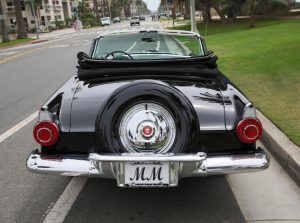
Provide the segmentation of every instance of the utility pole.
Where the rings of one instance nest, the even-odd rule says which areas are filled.
[[[191,31],[194,32],[198,32],[196,24],[196,20],[195,7],[195,0],[190,0],[190,9],[191,25]]]
[[[8,42],[11,40],[8,37],[7,31],[5,23],[3,10],[2,5],[2,4],[1,0],[0,1],[0,19],[2,34],[2,42]]]

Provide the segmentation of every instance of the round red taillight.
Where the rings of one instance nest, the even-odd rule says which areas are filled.
[[[57,141],[59,137],[59,130],[58,126],[54,123],[50,121],[40,121],[36,123],[33,129],[33,132],[34,138],[36,141],[38,143],[43,146],[49,146],[54,145]]]
[[[258,119],[254,118],[246,118],[248,119],[244,119],[239,122],[236,129],[238,138],[243,142],[246,143],[253,143],[259,139],[262,133],[262,125],[260,121]]]

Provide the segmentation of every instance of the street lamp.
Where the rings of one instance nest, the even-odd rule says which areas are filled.
[[[32,12],[32,14],[34,18],[35,26],[35,30],[37,39],[39,39],[39,37],[38,30],[39,32],[38,27],[38,23],[36,13],[35,15],[34,2],[36,0],[27,0],[30,4]]]

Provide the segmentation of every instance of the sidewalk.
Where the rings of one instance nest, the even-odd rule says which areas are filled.
[[[39,35],[39,39],[49,39],[57,37],[63,35],[76,32],[77,31],[73,28],[67,28],[65,29],[55,30],[51,32],[47,33],[40,33]],[[36,38],[36,34],[28,34],[29,37]]]
[[[270,223],[275,222],[300,222],[300,188],[286,172],[273,156],[271,154],[271,160],[270,167],[264,171],[258,172],[228,175],[227,179],[242,211],[247,223],[258,222]],[[270,151],[271,147],[264,145],[259,142],[258,145]]]
[[[166,30],[167,27],[168,28],[174,27],[173,26],[173,20],[162,20],[164,21],[160,21],[160,22]],[[175,28],[177,26],[181,26],[189,24],[191,22],[188,20],[185,20],[177,22],[175,20],[174,24]]]
[[[63,35],[73,33],[77,31],[73,28],[65,28],[67,29],[55,30],[49,33],[40,33],[39,35],[39,39],[36,39],[36,34],[30,33],[29,32],[28,37],[33,39],[33,40],[20,43],[13,45],[2,47],[0,47],[0,50],[3,49],[11,48],[17,46],[23,45],[40,43],[45,42],[49,40],[54,39],[58,37]],[[16,34],[12,34],[14,35],[10,35],[9,37],[11,41],[16,40]],[[1,43],[2,39],[0,36],[0,41]]]

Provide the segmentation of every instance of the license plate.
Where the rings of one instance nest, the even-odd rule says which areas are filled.
[[[128,162],[130,163],[125,163],[125,184],[128,186],[167,186],[169,183],[169,163],[163,162]]]

